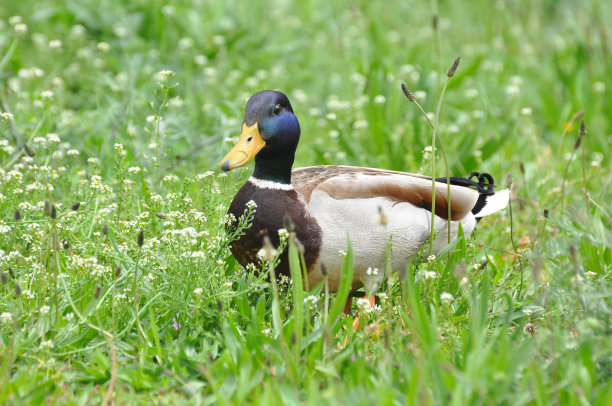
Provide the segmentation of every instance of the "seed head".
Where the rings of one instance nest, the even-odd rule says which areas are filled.
[[[139,247],[142,247],[144,243],[144,231],[141,230],[138,235],[137,239],[137,243]]]
[[[585,110],[580,110],[572,116],[571,121],[575,121],[582,117],[585,113]]]
[[[414,101],[415,99],[414,95],[413,95],[403,82],[401,85],[401,87],[406,97],[409,101]]]
[[[99,284],[98,286],[96,286],[94,293],[94,298],[97,299],[98,299],[99,295],[100,295],[101,287]]]
[[[65,250],[69,249],[70,245],[69,240],[67,238],[63,238],[62,243],[62,248]]]
[[[106,224],[105,223],[102,229],[102,233],[106,235],[107,233],[108,235],[108,225]]]
[[[167,214],[163,213],[156,213],[156,216],[161,219],[165,219],[167,218]]]
[[[512,175],[513,174],[509,173],[508,172],[506,180],[507,184],[508,187],[511,188],[513,182]]]
[[[480,264],[479,269],[482,270],[488,265],[488,260],[486,259]]]
[[[15,279],[15,274],[12,268],[10,266],[8,269],[8,272],[11,278],[14,279]]]
[[[22,216],[20,210],[16,209],[14,215],[14,219],[17,223],[18,222],[22,219]]]
[[[547,219],[549,216],[549,209],[547,208],[545,208],[543,212],[544,217]]]
[[[73,211],[77,211],[80,207],[80,202],[75,202],[71,207],[71,208]]]
[[[577,261],[577,252],[576,248],[574,244],[570,244],[569,248],[570,250],[570,256],[573,262],[576,263]]]
[[[525,334],[531,335],[535,333],[536,329],[535,325],[532,323],[527,323],[524,327],[523,331],[524,331]]]
[[[18,298],[22,293],[22,290],[19,284],[17,282],[15,285],[15,294]]]
[[[114,275],[115,277],[119,277],[121,273],[121,267],[119,264],[114,270]]]
[[[223,310],[223,304],[221,300],[222,299],[217,299],[217,307],[220,314]]]
[[[328,274],[328,270],[326,266],[322,261],[321,263],[321,272],[323,276],[327,276]]]
[[[50,215],[51,219],[55,220],[57,217],[57,210],[55,205],[51,205],[51,210]]]
[[[580,128],[580,132],[578,133],[582,136],[585,136],[587,132],[586,129],[585,121],[583,120],[581,120]]]
[[[2,284],[6,284],[8,282],[8,278],[6,274],[4,272],[0,271],[0,279],[2,283]]]
[[[43,214],[47,217],[49,217],[51,213],[51,206],[49,201],[47,200],[45,200],[44,205]]]
[[[583,136],[581,135],[579,135],[576,139],[574,146],[574,149],[577,150],[580,146]]]
[[[24,150],[28,156],[33,157],[36,155],[34,151],[26,144],[23,145]]]
[[[460,57],[457,57],[454,61],[450,68],[448,69],[447,73],[447,77],[452,78],[455,74],[460,61]]]
[[[521,174],[523,175],[525,174],[525,170],[524,163],[522,162],[520,162],[519,167]]]

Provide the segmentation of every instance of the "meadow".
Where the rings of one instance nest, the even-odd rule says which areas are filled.
[[[192,0],[144,1],[27,0],[0,4],[0,404],[239,404],[612,405],[612,177],[610,158],[612,139],[612,30],[606,16],[612,15],[612,3],[601,1],[348,1],[276,2]],[[490,172],[500,186],[512,188],[511,208],[484,219],[469,239],[461,238],[435,259],[420,254],[405,270],[394,270],[379,293],[375,307],[360,304],[368,325],[354,332],[342,312],[348,291],[346,283],[337,296],[318,286],[303,292],[297,248],[286,240],[296,279],[269,283],[266,267],[242,269],[229,252],[226,211],[234,195],[251,173],[253,165],[225,174],[216,165],[239,136],[246,98],[262,89],[279,89],[289,96],[303,131],[295,165],[336,164],[365,166],[429,174],[434,152],[437,176],[446,174],[439,148],[431,150],[432,129],[418,107],[403,95],[403,82],[430,119],[437,119],[451,175],[464,176],[473,171]],[[437,118],[436,111],[448,69],[458,55],[462,60],[448,84]],[[351,274],[352,251],[345,252],[345,271]]]

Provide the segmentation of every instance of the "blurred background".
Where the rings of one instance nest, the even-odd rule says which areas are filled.
[[[525,170],[535,173],[541,164],[564,157],[556,154],[570,152],[577,133],[578,121],[562,142],[561,134],[572,126],[571,117],[580,110],[586,110],[588,162],[596,166],[609,168],[610,124],[610,29],[603,17],[612,13],[611,3],[598,1],[476,1],[463,6],[451,1],[357,1],[265,2],[243,1],[80,1],[6,2],[0,7],[0,30],[10,33],[18,22],[9,19],[20,15],[28,30],[20,36],[16,58],[9,59],[2,70],[2,85],[19,124],[34,126],[45,108],[53,119],[43,125],[80,150],[82,159],[95,155],[102,161],[110,160],[114,142],[122,142],[132,153],[130,159],[146,168],[151,154],[165,157],[159,164],[179,172],[213,168],[238,135],[246,98],[262,89],[278,89],[288,94],[303,129],[296,165],[332,163],[374,166],[415,172],[422,168],[423,148],[429,144],[431,131],[418,109],[404,98],[399,85],[404,81],[427,112],[434,112],[447,69],[458,55],[462,58],[456,77],[449,84],[440,120],[440,132],[447,148],[453,175],[466,174],[478,168],[502,177],[523,162]],[[162,98],[156,78],[157,72],[166,69],[176,73],[161,118],[161,141],[153,149],[147,117],[158,114]],[[54,102],[35,105],[44,90],[52,90]],[[11,43],[11,34],[0,36],[0,50],[5,54]]]

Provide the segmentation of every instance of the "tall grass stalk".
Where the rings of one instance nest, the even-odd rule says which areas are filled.
[[[422,107],[407,88],[403,82],[401,87],[408,100],[414,102],[417,107],[429,125],[432,129],[440,146],[443,157],[445,168],[447,180],[447,188],[448,202],[447,213],[448,219],[452,218],[451,217],[451,208],[450,185],[450,175],[448,165],[448,161],[445,149],[442,141],[438,133],[433,124],[426,113]],[[447,240],[449,244],[451,240],[451,229],[450,220],[449,220],[447,230]],[[436,151],[432,151],[433,156],[435,152]]]

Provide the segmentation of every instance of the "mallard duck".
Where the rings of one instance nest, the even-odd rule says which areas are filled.
[[[263,91],[253,95],[247,102],[240,139],[218,165],[222,170],[227,171],[243,166],[255,158],[255,166],[253,174],[237,193],[227,212],[238,219],[244,213],[250,201],[255,202],[256,207],[252,223],[240,238],[232,242],[230,249],[241,266],[259,262],[258,254],[267,235],[276,248],[279,243],[279,230],[284,228],[284,219],[287,215],[291,220],[297,237],[303,246],[309,287],[316,286],[327,274],[330,292],[337,291],[340,281],[343,258],[350,237],[354,255],[353,289],[363,285],[373,291],[381,279],[388,248],[391,238],[393,247],[391,256],[392,270],[405,269],[407,262],[429,240],[431,229],[432,180],[426,176],[389,170],[347,166],[313,166],[292,169],[296,150],[300,137],[300,125],[287,96],[279,91]],[[509,192],[505,190],[494,192],[493,179],[489,174],[472,173],[468,178],[451,177],[451,230],[453,238],[457,237],[459,222],[468,237],[479,219],[504,208],[509,201]],[[446,178],[436,178],[434,228],[438,235],[434,242],[434,254],[447,244],[447,227],[448,215]],[[282,274],[289,275],[287,256],[285,252],[277,269]]]

